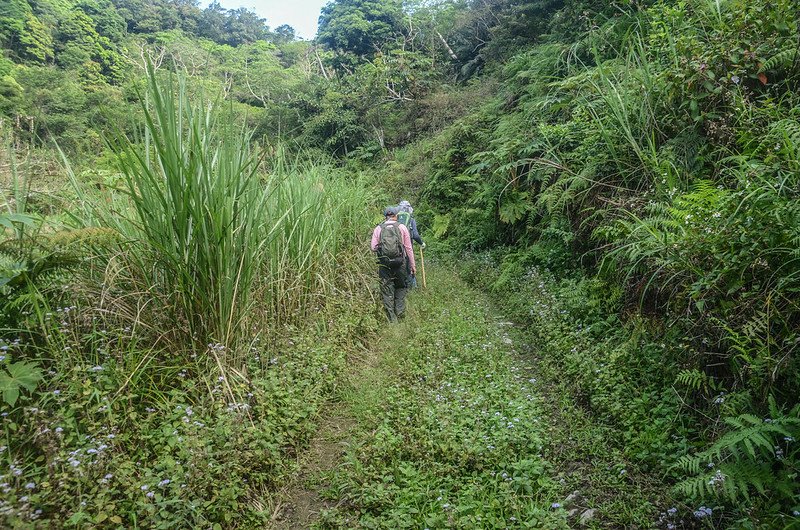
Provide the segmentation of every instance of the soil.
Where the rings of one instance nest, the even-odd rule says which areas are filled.
[[[299,471],[293,481],[276,496],[271,508],[271,524],[267,527],[272,530],[298,530],[311,528],[323,511],[337,507],[341,502],[323,498],[320,492],[327,489],[326,477],[338,466],[352,441],[357,422],[348,412],[347,406],[343,404],[334,404],[323,408],[318,428],[307,449],[299,457]],[[375,349],[364,348],[360,355],[351,355],[349,360],[350,370],[344,377],[344,386],[356,386],[365,384],[361,376],[365,371],[375,366],[379,361],[379,356],[376,352],[387,338],[376,336]]]
[[[307,450],[300,457],[300,471],[292,483],[279,493],[273,507],[272,524],[268,527],[275,530],[297,530],[310,528],[317,519],[323,510],[334,508],[337,502],[321,498],[319,492],[325,489],[324,477],[326,473],[335,469],[348,446],[355,423],[352,418],[346,416],[340,408],[334,407],[326,410],[328,416],[321,419],[319,427]]]

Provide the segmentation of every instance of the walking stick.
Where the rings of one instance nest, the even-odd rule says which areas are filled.
[[[422,276],[422,284],[423,288],[426,288],[426,279],[424,261],[424,255],[422,247],[420,245],[420,257]]]

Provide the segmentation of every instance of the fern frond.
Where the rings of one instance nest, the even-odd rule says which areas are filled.
[[[682,370],[676,378],[676,383],[677,383],[694,391],[704,390],[709,388],[713,385],[708,375],[696,369],[692,369],[690,370]]]
[[[705,496],[715,496],[734,502],[742,498],[749,499],[753,490],[760,495],[768,495],[770,491],[782,491],[791,496],[794,474],[783,472],[785,457],[779,449],[782,440],[793,439],[800,435],[800,419],[796,413],[800,408],[796,407],[788,414],[782,414],[774,399],[770,398],[770,410],[773,417],[765,419],[749,414],[726,418],[725,422],[731,429],[705,451],[680,458],[675,465],[691,476],[676,485],[676,490],[692,498],[701,498]]]
[[[787,40],[783,45],[780,50],[764,61],[763,62],[760,71],[761,72],[790,68],[794,63],[800,52],[794,42]]]

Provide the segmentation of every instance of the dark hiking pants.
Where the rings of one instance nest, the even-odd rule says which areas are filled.
[[[379,271],[381,296],[385,311],[390,322],[395,322],[405,316],[405,300],[408,292],[407,279],[402,268],[395,270],[381,267]]]

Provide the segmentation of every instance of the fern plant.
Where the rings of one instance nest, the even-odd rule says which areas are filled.
[[[676,466],[691,476],[678,484],[676,488],[681,494],[697,499],[714,498],[736,504],[744,499],[750,501],[753,495],[767,496],[773,501],[779,501],[788,509],[798,492],[798,458],[800,454],[795,441],[800,437],[800,404],[786,414],[779,409],[774,398],[769,397],[769,419],[749,414],[726,418],[725,422],[730,430],[722,436],[709,448],[696,454],[682,457]]]
[[[771,56],[762,63],[760,73],[764,73],[773,71],[788,72],[794,72],[797,66],[800,62],[800,47],[795,39],[785,39],[781,46],[773,52]]]
[[[43,325],[49,294],[62,293],[69,276],[90,253],[90,249],[101,240],[108,239],[111,231],[94,228],[69,230],[49,223],[47,219],[30,210],[27,199],[32,195],[29,176],[33,173],[29,166],[20,171],[16,153],[7,141],[5,151],[9,159],[12,179],[10,193],[2,195],[3,202],[0,208],[0,328],[11,329],[20,329],[29,314],[38,318],[38,324]]]
[[[718,386],[717,382],[707,374],[697,369],[687,369],[680,371],[676,378],[676,383],[681,386],[693,391],[702,391],[706,393],[710,391],[716,391]]]

